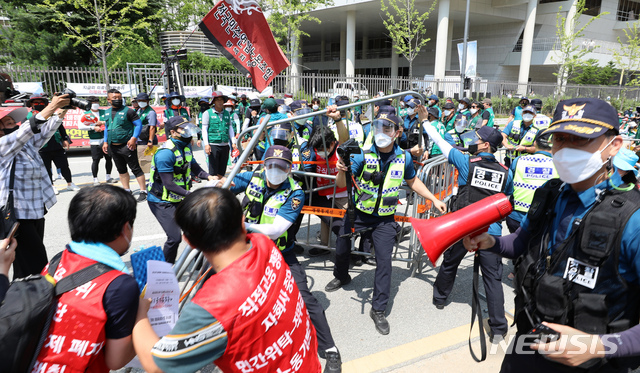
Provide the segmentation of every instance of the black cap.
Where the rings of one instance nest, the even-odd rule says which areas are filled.
[[[380,120],[383,121],[384,125],[387,126],[399,126],[401,122],[400,118],[393,114],[386,113],[382,113],[381,115],[380,113],[376,119],[376,121]]]
[[[175,116],[170,118],[169,119],[165,124],[165,133],[170,134],[170,131],[173,130],[175,131],[175,128],[187,123],[190,123],[189,120],[182,116]]]
[[[349,99],[345,96],[337,96],[335,100],[335,104],[338,106],[342,106],[350,104],[349,103]]]
[[[277,124],[272,127],[272,129],[282,129],[292,131],[292,126],[290,122],[285,122],[283,123]]]
[[[386,106],[380,106],[378,110],[377,117],[378,117],[382,114],[396,115],[396,111],[395,107],[388,105],[384,105]]]
[[[375,101],[374,106],[380,106],[378,107],[386,106],[390,106],[391,104],[391,100],[387,99],[383,100]]]
[[[471,102],[469,98],[467,97],[462,98],[459,102],[463,102],[467,104],[467,106],[469,106]]]
[[[412,98],[406,102],[406,104],[408,107],[415,108],[419,105],[420,105],[420,100],[419,100],[415,98]]]
[[[586,138],[595,138],[600,136],[609,130],[619,131],[619,124],[618,115],[616,109],[604,101],[592,98],[576,98],[559,102],[555,110],[552,123],[545,133],[567,133]]]
[[[295,100],[297,101],[293,101],[289,106],[291,110],[291,111],[295,112],[301,109],[309,107],[306,101],[307,100]]]
[[[529,102],[529,99],[526,97],[521,97],[519,101],[519,102],[525,100],[528,102]]]
[[[440,114],[437,108],[433,107],[429,107],[427,111],[428,111],[428,114],[435,117],[436,118],[438,118]]]
[[[482,141],[489,142],[492,147],[498,148],[503,141],[503,137],[500,131],[492,127],[487,126],[483,126],[475,132]]]
[[[292,153],[287,147],[278,145],[274,145],[269,147],[266,151],[264,158],[265,165],[269,163],[275,163],[279,164],[284,167],[290,167],[292,164]]]
[[[249,103],[249,105],[252,109],[253,108],[259,109],[261,105],[261,101],[260,100],[256,98],[257,99],[251,99]]]
[[[135,98],[135,100],[140,101],[149,101],[149,97],[147,93],[145,92],[140,92]]]
[[[445,109],[454,109],[455,107],[453,103],[451,102],[446,102],[443,107]]]
[[[541,99],[532,99],[530,102],[531,105],[535,106],[536,109],[539,110],[542,108],[543,103]]]

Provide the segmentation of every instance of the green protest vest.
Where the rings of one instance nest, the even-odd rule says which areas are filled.
[[[229,127],[231,124],[231,114],[224,109],[221,115],[217,113],[212,109],[208,109],[209,120],[208,133],[208,140],[209,144],[222,143],[227,143],[230,141],[229,134]]]
[[[175,203],[181,202],[185,196],[179,195],[168,190],[163,184],[155,164],[156,155],[161,151],[168,150],[173,152],[176,159],[174,164],[173,181],[174,183],[188,191],[190,188],[190,167],[193,157],[191,149],[187,145],[184,149],[184,156],[172,140],[167,140],[154,156],[151,163],[150,174],[150,182],[148,186],[148,191],[164,201]]]
[[[174,110],[172,109],[164,109],[165,121],[174,116]],[[180,114],[180,116],[183,116],[187,118],[191,118],[190,117],[186,109],[181,107],[179,110]]]
[[[453,114],[451,118],[451,119],[446,122],[443,121],[443,122],[445,126],[445,131],[447,131],[447,132],[455,128],[455,122],[456,114]]]
[[[365,213],[371,214],[377,211],[379,216],[386,216],[393,215],[396,210],[398,199],[399,189],[404,179],[405,159],[405,151],[398,155],[391,161],[383,182],[379,185],[373,184],[373,177],[375,172],[381,172],[379,156],[375,152],[365,151],[364,156],[365,163],[362,172],[355,180],[360,189],[356,194],[357,199],[356,204],[356,208]]]
[[[113,108],[107,109],[105,112],[106,121],[108,130],[108,144],[114,143],[119,144],[127,143],[133,136],[135,126],[127,117],[127,113],[129,109],[127,106],[124,106],[112,116]]]
[[[245,199],[243,206],[246,222],[261,224],[273,224],[279,210],[287,200],[291,193],[302,188],[290,177],[284,182],[290,184],[287,188],[279,190],[274,194],[265,202],[263,199],[267,186],[263,170],[254,173],[245,192]],[[287,248],[287,244],[291,228],[290,228],[274,241],[279,250],[283,250]],[[256,204],[263,209],[253,208]],[[259,211],[259,215],[252,214]]]
[[[527,213],[531,206],[536,189],[540,187],[550,179],[555,178],[559,178],[551,157],[541,153],[522,155],[518,158],[514,177],[513,178],[513,188],[514,210]]]
[[[432,121],[431,123],[426,123],[426,125],[430,125],[435,127],[442,138],[443,138],[446,131],[445,132],[445,127],[443,123],[441,121],[437,120],[435,126]],[[430,156],[434,156],[441,155],[442,153],[441,149],[430,139],[430,150],[429,154]],[[423,122],[423,125],[425,125],[425,122]]]
[[[495,115],[492,107],[490,107],[484,110],[490,113],[490,117],[486,125],[486,126],[493,127],[494,125],[494,123]]]

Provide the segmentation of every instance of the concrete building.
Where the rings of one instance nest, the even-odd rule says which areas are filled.
[[[556,82],[557,58],[553,59],[559,44],[556,32],[556,15],[574,12],[577,0],[472,0],[470,6],[469,41],[477,40],[477,74],[484,79],[517,81],[521,83]],[[407,76],[409,63],[405,58],[394,53],[382,19],[385,15],[380,11],[380,0],[335,0],[335,5],[310,12],[322,23],[306,22],[302,27],[310,36],[301,41],[302,58],[298,60],[297,70],[302,73],[320,73]],[[427,23],[427,38],[431,38],[413,64],[413,76],[431,75],[436,79],[448,76],[459,76],[457,44],[463,41],[466,0],[439,0]],[[604,13],[586,29],[583,37],[573,43],[589,50],[584,59],[595,58],[603,65],[613,58],[613,50],[620,48],[616,37],[624,37],[623,29],[640,16],[640,0],[586,0],[588,10],[577,20],[580,26],[596,15]],[[433,0],[416,0],[417,5],[424,13],[431,5]]]

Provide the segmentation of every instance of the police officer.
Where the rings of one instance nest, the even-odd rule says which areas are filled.
[[[526,97],[522,97],[519,102],[519,105],[515,107],[512,111],[508,120],[510,122],[514,120],[522,120],[523,108],[529,105],[529,99]]]
[[[468,155],[454,148],[438,135],[436,131],[428,127],[428,134],[441,148],[448,161],[455,166],[459,173],[458,179],[459,190],[451,210],[458,210],[477,202],[486,197],[500,193],[511,194],[513,186],[512,181],[512,174],[508,168],[498,162],[493,154],[500,145],[502,138],[500,132],[493,128],[485,126],[473,132],[476,141],[468,147]],[[492,343],[504,338],[508,330],[508,324],[505,317],[504,304],[504,296],[502,288],[502,262],[501,257],[493,253],[481,252],[476,260],[480,261],[484,286],[486,291],[490,330],[489,335]],[[433,303],[437,309],[443,309],[452,290],[459,264],[467,253],[461,240],[444,253],[444,258],[437,275],[433,291]],[[502,228],[500,223],[493,223],[489,229],[489,234],[496,237],[501,236]],[[421,109],[421,118],[425,117],[425,109]]]
[[[530,104],[534,106],[536,110],[535,123],[539,128],[548,128],[551,123],[551,118],[541,113],[543,103],[541,99],[532,99]]]
[[[307,118],[303,119],[298,119],[294,121],[295,129],[295,134],[297,138],[298,144],[309,140],[312,127],[308,124],[312,123],[311,118]],[[311,113],[312,111],[311,107],[308,106],[306,100],[296,100],[291,103],[290,107],[292,111],[293,116],[298,116]]]
[[[482,114],[482,126],[486,126],[493,127],[494,125],[495,114],[492,107],[492,103],[491,99],[487,98],[483,99],[482,103],[484,110]]]
[[[440,212],[446,212],[446,206],[433,195],[420,180],[415,177],[416,173],[411,161],[411,154],[394,143],[399,134],[400,119],[396,115],[383,113],[372,123],[372,132],[375,140],[375,144],[361,153],[352,155],[350,170],[345,166],[343,159],[337,163],[338,173],[336,183],[339,189],[346,186],[346,172],[351,171],[358,186],[354,200],[349,202],[355,204],[355,218],[353,228],[356,233],[369,228],[373,241],[376,263],[375,278],[370,315],[378,332],[385,335],[391,331],[385,313],[390,294],[391,278],[391,256],[400,228],[394,219],[400,188],[404,179],[409,187],[425,198],[431,200]],[[333,274],[335,278],[326,285],[325,291],[332,293],[352,281],[348,273],[351,248],[351,239],[347,237],[352,231],[352,223],[349,218],[345,218],[336,243],[336,256]]]
[[[534,154],[524,154],[514,160],[510,168],[514,176],[513,200],[514,210],[506,219],[507,227],[511,233],[515,232],[526,215],[530,207],[534,196],[535,190],[547,182],[547,180],[558,177],[555,167],[552,161],[551,148],[549,141],[550,134],[545,133],[542,131],[538,133],[534,142],[535,150]]]
[[[165,118],[165,124],[171,117],[178,116],[183,116],[186,118],[190,118],[189,114],[185,107],[182,106],[182,103],[185,102],[185,96],[181,95],[176,92],[172,92],[166,97],[165,104],[166,108],[164,112]]]
[[[312,322],[317,331],[319,355],[327,360],[324,372],[341,372],[341,358],[333,340],[329,326],[323,308],[309,290],[304,269],[298,261],[293,251],[294,241],[294,235],[292,231],[304,204],[305,199],[304,192],[290,174],[292,166],[292,152],[287,148],[280,145],[273,145],[266,150],[264,160],[264,168],[254,172],[246,172],[238,174],[233,180],[231,191],[237,194],[243,192],[245,193],[242,205],[244,211],[246,228],[269,236],[280,250],[289,267],[304,300]]]
[[[536,114],[536,108],[530,105],[522,109],[522,120],[514,120],[509,123],[502,132],[503,132],[503,144],[507,150],[505,160],[505,164],[509,167],[515,158],[524,153],[535,153],[535,148],[533,142],[537,134],[542,128],[538,127],[534,121]]]
[[[524,347],[505,355],[501,372],[625,372],[638,366],[638,362],[625,357],[638,352],[637,341],[622,337],[626,330],[638,324],[640,286],[640,237],[637,233],[640,228],[640,194],[636,188],[628,188],[612,166],[612,159],[623,145],[615,109],[604,101],[590,98],[577,98],[559,102],[547,133],[551,133],[553,160],[560,178],[549,181],[536,191],[530,210],[516,233],[499,239],[486,234],[473,238],[464,238],[468,250],[485,249],[510,258],[517,258],[515,285],[516,295],[515,321],[518,327],[517,336],[529,333],[540,322],[547,322],[547,326],[569,337],[577,333],[576,329],[595,335],[591,340],[570,338],[554,342],[531,345],[534,350],[546,349],[544,356]],[[578,367],[574,369],[563,367],[550,360]],[[608,346],[606,351],[602,343],[606,341]]]
[[[425,136],[425,132],[419,122],[416,109],[421,102],[417,99],[412,97],[405,103],[407,115],[403,119],[403,131],[399,143],[400,147],[410,151],[413,160],[420,160],[424,152],[425,147],[428,142],[427,136]],[[423,140],[420,144],[420,136],[423,135]]]
[[[193,174],[205,179],[214,180],[214,178],[201,168],[194,158],[190,145],[193,136],[200,130],[183,116],[176,116],[169,119],[165,125],[165,131],[168,135],[168,139],[153,157],[151,164],[150,182],[148,188],[148,196],[147,201],[151,211],[161,225],[167,236],[163,249],[165,260],[170,263],[175,263],[178,247],[181,241],[181,232],[174,219],[175,209],[184,197],[190,193]]]

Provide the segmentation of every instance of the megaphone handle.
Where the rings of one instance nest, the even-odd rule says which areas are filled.
[[[489,225],[484,227],[470,234],[469,237],[472,238],[476,237],[484,233],[488,232]],[[472,250],[473,252],[478,251],[476,250]]]

